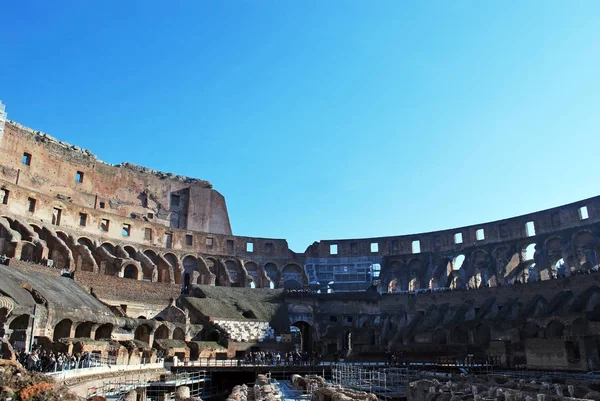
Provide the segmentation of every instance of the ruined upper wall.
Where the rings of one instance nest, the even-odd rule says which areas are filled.
[[[361,256],[378,257],[393,255],[402,255],[439,252],[456,252],[466,248],[484,246],[490,244],[521,240],[526,242],[536,236],[547,235],[558,231],[600,222],[600,196],[598,196],[569,204],[541,211],[501,220],[439,231],[406,235],[357,239],[323,240],[310,245],[305,252],[305,256],[311,258],[344,258]],[[337,253],[332,252],[333,248],[337,247]]]
[[[212,188],[211,182],[157,171],[127,163],[112,165],[100,161],[91,152],[58,140],[44,133],[36,131],[11,121],[7,121],[0,143],[0,178],[24,188],[69,202],[76,206],[101,210],[105,213],[126,217],[137,217],[173,228],[230,235],[231,229],[224,197]]]

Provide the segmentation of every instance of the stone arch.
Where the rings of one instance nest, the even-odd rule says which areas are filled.
[[[83,236],[84,237],[79,237],[77,241],[78,243],[79,244],[85,246],[92,251],[96,248],[95,247],[94,243],[90,238]]]
[[[270,282],[274,284],[274,288],[279,288],[279,270],[276,264],[272,262],[269,262],[264,265],[263,269],[267,276]]]
[[[139,267],[133,264],[128,264],[123,267],[123,277],[129,279],[139,280],[142,274],[140,271]]]
[[[55,325],[53,335],[53,341],[55,342],[62,338],[67,338],[71,337],[70,333],[72,328],[72,321],[69,319],[63,319]]]
[[[184,330],[178,327],[174,329],[173,334],[173,339],[178,340],[185,341],[185,334]]]
[[[389,292],[395,292],[400,290],[403,288],[403,284],[406,280],[406,272],[401,262],[397,261],[392,261],[391,263],[387,264],[385,270],[384,275],[384,279],[383,283]],[[405,285],[408,286],[408,284]],[[389,290],[392,289],[392,291]]]
[[[151,260],[154,264],[158,264],[159,258],[158,259],[158,255],[154,250],[150,249],[146,249],[148,250],[143,251],[143,254]]]
[[[93,322],[92,322],[86,321],[88,322],[82,322],[77,325],[75,332],[75,338],[91,338]]]
[[[284,266],[282,270],[282,274],[284,282],[284,288],[287,289],[296,289],[294,290],[302,289],[305,282],[305,278],[304,269],[299,265],[295,263],[291,263]]]
[[[169,275],[169,278],[167,282],[171,282],[170,275],[170,271],[166,269],[172,269],[173,275],[173,281],[177,284],[182,284],[181,280],[183,279],[182,271],[182,267],[176,255],[170,252],[165,253],[161,257],[171,266],[162,268],[162,274],[166,276]]]
[[[169,339],[169,331],[168,327],[164,324],[159,326],[156,330],[154,334],[154,340]]]
[[[241,284],[244,276],[241,271],[239,267],[239,263],[237,261],[229,259],[224,262],[230,286],[235,287],[245,286]]]
[[[14,318],[9,325],[9,328],[12,332],[9,341],[15,348],[24,349],[29,335],[29,331],[30,315],[24,314],[25,315],[20,315]]]
[[[302,351],[308,352],[312,352],[313,348],[313,327],[307,322],[302,320],[300,321],[296,321],[290,325],[297,328],[300,330],[301,342],[300,347]]]
[[[123,248],[130,258],[135,260],[137,253],[137,251],[133,246],[129,245],[125,245]]]
[[[99,245],[104,249],[110,254],[114,257],[116,257],[116,246],[110,242],[106,241]]]
[[[152,329],[149,325],[145,324],[140,324],[136,329],[134,335],[134,339],[143,342],[147,344],[150,344],[150,338],[152,330]]]
[[[192,255],[188,255],[183,258],[182,263],[183,267],[182,272],[182,276],[181,281],[184,293],[188,293],[190,284],[202,284],[200,274],[198,270],[198,258]]]
[[[66,233],[62,231],[56,230],[56,234],[60,239],[66,243],[68,242],[69,235]]]
[[[421,288],[421,283],[423,276],[424,265],[423,261],[417,258],[414,258],[409,261],[407,266],[408,274],[408,280],[407,287],[402,289],[413,292]]]
[[[95,334],[95,338],[96,340],[105,339],[109,339],[109,341],[112,337],[112,335],[113,325],[108,323],[100,326],[96,329]]]
[[[251,283],[255,283],[255,288],[261,288],[263,287],[261,278],[260,269],[257,263],[252,261],[248,261],[250,262],[246,262],[244,266],[247,272],[250,281],[248,284],[249,287]]]
[[[576,269],[587,270],[592,270],[590,269],[598,270],[598,255],[594,246],[596,242],[592,233],[588,230],[580,230],[572,236],[572,246],[575,259]]]

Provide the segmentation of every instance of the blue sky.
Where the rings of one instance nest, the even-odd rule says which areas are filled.
[[[0,7],[3,59],[0,65],[0,96],[11,119],[92,151],[109,164],[127,161],[161,170],[207,179],[226,197],[234,234],[288,239],[291,249],[301,252],[315,240],[407,234],[454,227],[498,219],[559,205],[600,194],[600,1],[339,1],[145,1],[8,1]]]

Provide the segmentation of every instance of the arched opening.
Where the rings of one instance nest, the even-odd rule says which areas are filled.
[[[137,327],[134,334],[134,339],[143,342],[147,344],[149,344],[150,335],[151,331],[151,327],[145,324],[142,324]]]
[[[419,289],[419,283],[417,278],[415,277],[409,281],[408,291],[413,292]]]
[[[454,258],[452,265],[453,266],[453,270],[459,270],[462,266],[465,260],[465,255],[461,254]]]
[[[523,256],[523,261],[534,261],[534,258],[536,245],[535,243],[531,243],[525,248]]]
[[[313,348],[313,344],[312,327],[308,322],[304,321],[296,321],[291,325],[299,330],[300,340],[300,350],[304,352],[312,352]]]
[[[93,323],[91,322],[83,322],[78,325],[75,332],[75,338],[89,338],[91,337],[92,327]]]
[[[229,283],[231,287],[241,287],[240,282],[241,276],[238,268],[238,264],[236,261],[230,260],[225,261],[225,265],[229,278],[230,282]]]
[[[172,267],[174,275],[174,279],[176,284],[182,284],[181,279],[182,281],[181,266],[179,265],[179,261],[178,259],[174,254],[170,253],[167,253],[163,255],[163,257]],[[167,273],[168,275],[168,272],[164,272],[162,273]]]
[[[115,250],[115,246],[110,243],[106,242],[101,245],[102,248],[108,252],[111,256],[116,257]]]
[[[65,233],[61,231],[56,231],[57,236],[64,242],[67,243],[68,241],[68,235]]]
[[[564,331],[564,325],[563,323],[559,321],[553,320],[547,325],[546,330],[546,334],[548,338],[562,338]]]
[[[303,268],[299,265],[295,264],[288,264],[283,267],[282,272],[284,283],[284,288],[289,289],[299,289],[303,288],[304,278],[304,272]],[[285,286],[292,287],[294,288],[288,288]]]
[[[278,278],[278,271],[277,266],[273,263],[268,263],[264,265],[264,270],[269,279],[274,285],[275,286],[271,288],[277,288]]]
[[[54,330],[53,337],[53,341],[55,342],[62,338],[69,338],[72,326],[72,321],[68,319],[64,319],[59,322],[59,323],[55,325]]]
[[[555,272],[556,278],[564,277],[566,274],[566,266],[565,262],[563,258],[560,258],[555,264],[554,268]]]
[[[9,328],[12,332],[9,340],[15,349],[24,349],[28,335],[28,329],[29,325],[30,317],[29,315],[21,315],[16,318],[9,324]]]
[[[178,327],[177,329],[176,327],[173,333],[173,339],[178,340],[185,341],[185,334],[184,330]]]
[[[85,237],[80,237],[77,242],[81,245],[86,247],[91,251],[93,251],[95,247],[93,243],[89,238]]]
[[[130,259],[135,259],[137,252],[132,246],[125,246],[124,249],[128,255]]]
[[[182,281],[181,279],[183,294],[189,294],[190,284],[196,284],[198,280],[199,276],[198,268],[198,260],[193,256],[189,255],[184,258],[182,264],[183,264]]]
[[[259,266],[254,262],[247,262],[244,266],[246,270],[248,275],[251,280],[250,284],[251,288],[261,288],[260,281]]]
[[[271,280],[269,280],[269,289],[275,289],[275,283]]]
[[[95,339],[97,340],[104,339],[108,339],[110,340],[112,336],[112,332],[113,326],[112,324],[103,324],[96,329],[95,335]]]
[[[154,337],[155,340],[168,339],[169,337],[169,330],[167,326],[163,324],[157,328],[155,332]]]
[[[128,279],[132,279],[137,280],[138,278],[138,270],[136,266],[130,264],[130,265],[125,266],[123,277]]]
[[[398,291],[399,283],[398,278],[395,278],[391,280],[388,285],[388,291],[389,293],[393,293]]]

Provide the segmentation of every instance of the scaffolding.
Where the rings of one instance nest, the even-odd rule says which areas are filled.
[[[347,389],[362,391],[376,395],[379,400],[397,400],[406,397],[409,378],[408,368],[365,368],[358,366],[342,364],[332,368],[332,383],[337,386]]]
[[[88,389],[87,399],[93,396],[102,396],[109,400],[121,400],[125,394],[133,390],[145,393],[146,401],[166,401],[175,399],[175,392],[178,387],[183,386],[189,387],[191,396],[200,398],[206,395],[207,372],[203,370],[194,372],[181,372],[161,376],[160,380],[148,380],[148,377],[142,374],[131,377],[115,378],[103,381],[100,386]]]

